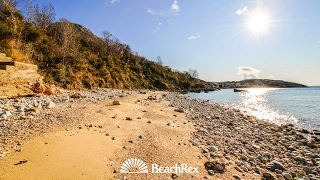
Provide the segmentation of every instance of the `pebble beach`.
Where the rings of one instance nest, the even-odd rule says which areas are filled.
[[[4,169],[0,166],[0,179],[15,179],[3,174],[11,172],[18,166],[23,167],[32,161],[27,156],[14,161],[9,161],[22,152],[25,144],[49,133],[64,132],[81,136],[82,129],[88,130],[91,134],[96,133],[101,138],[112,138],[110,142],[115,142],[119,138],[119,143],[110,154],[111,160],[107,164],[114,161],[103,178],[120,179],[145,179],[145,177],[120,174],[117,167],[130,155],[142,157],[148,161],[156,161],[167,163],[181,160],[199,165],[200,173],[195,175],[169,174],[162,175],[154,174],[147,178],[158,179],[259,179],[273,180],[282,179],[286,180],[295,179],[313,180],[320,179],[320,140],[315,136],[307,136],[300,134],[294,126],[290,124],[281,126],[257,119],[238,110],[207,101],[190,98],[177,93],[169,92],[141,91],[127,91],[97,88],[90,91],[74,91],[60,90],[59,94],[54,96],[24,97],[0,100],[0,165],[6,165]],[[127,133],[125,139],[108,132],[112,130],[121,128],[125,131],[119,133]],[[124,107],[119,114],[115,101],[129,103],[124,105],[119,103],[119,107]],[[108,118],[95,124],[97,118]],[[86,107],[93,107],[94,111],[86,111]],[[176,152],[181,152],[180,156],[172,154]],[[130,131],[134,127],[140,128],[138,130]],[[130,135],[137,136],[135,141]],[[92,179],[99,179],[91,176],[86,176]],[[54,179],[52,175],[46,179]],[[124,129],[128,124],[128,131]],[[119,118],[117,122],[112,120]],[[155,137],[160,134],[159,139]],[[119,148],[124,152],[120,153]]]

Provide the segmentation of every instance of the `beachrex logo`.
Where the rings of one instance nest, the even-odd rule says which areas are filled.
[[[146,164],[141,160],[137,158],[133,158],[126,160],[122,165],[120,169],[120,173],[148,173],[148,168]]]
[[[182,174],[183,173],[199,173],[198,168],[199,167],[195,167],[189,166],[186,164],[176,164],[173,166],[159,166],[159,165],[154,163],[153,165],[152,163],[152,173],[178,173]],[[148,173],[148,168],[146,164],[141,160],[137,158],[133,158],[126,160],[122,165],[120,171],[120,173]]]

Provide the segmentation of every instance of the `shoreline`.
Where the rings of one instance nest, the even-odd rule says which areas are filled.
[[[110,106],[112,99],[124,100],[126,104],[118,106],[122,112],[131,112],[131,116],[142,115],[142,120],[147,119],[152,123],[140,122],[134,118],[133,121],[127,121],[122,116],[123,127],[128,128],[126,137],[130,139],[130,135],[139,132],[145,136],[145,140],[132,140],[139,142],[129,144],[124,141],[112,148],[107,148],[110,154],[116,154],[112,157],[117,160],[114,164],[120,167],[122,161],[128,158],[118,151],[124,143],[131,148],[124,154],[141,157],[148,162],[156,161],[163,165],[183,162],[180,159],[198,166],[202,173],[195,175],[180,175],[182,179],[203,179],[207,178],[214,179],[231,179],[246,178],[244,179],[279,178],[320,178],[319,158],[319,139],[307,139],[303,136],[298,134],[291,125],[281,126],[259,120],[252,116],[245,115],[236,109],[224,107],[218,104],[209,103],[203,100],[193,99],[171,92],[162,92],[146,91],[146,94],[141,94],[137,91],[127,91],[104,89],[98,89],[91,92],[79,92],[84,96],[79,98],[68,98],[71,94],[66,93],[62,96],[30,98],[33,102],[39,100],[43,103],[42,110],[35,109],[23,115],[13,113],[9,120],[0,121],[1,137],[0,155],[7,155],[0,159],[0,165],[3,160],[19,154],[19,149],[30,142],[47,135],[62,132],[84,137],[92,136],[86,132],[96,133],[95,138],[104,141],[106,132],[117,128],[107,123],[105,130],[100,129],[98,124],[107,120],[96,120],[106,117],[100,115],[107,115],[108,120],[112,120],[117,106]],[[108,177],[122,178],[125,176],[119,173],[115,167],[109,168]],[[13,108],[19,109],[24,102],[20,97],[20,101],[12,98]],[[170,177],[172,174],[160,175],[148,174],[148,178]],[[135,179],[143,179],[143,176],[126,176]],[[86,113],[91,106],[96,107],[97,111],[91,110]],[[26,122],[23,130],[16,128]],[[147,109],[151,112],[143,113],[141,109]],[[125,127],[129,124],[134,122],[135,126]],[[73,115],[70,110],[77,110]],[[65,130],[66,124],[70,128]],[[188,153],[195,156],[188,157]],[[79,139],[68,143],[80,141]],[[11,153],[10,149],[17,152]],[[135,108],[140,110],[134,112]],[[153,131],[148,130],[153,127]],[[166,138],[173,139],[168,141]]]

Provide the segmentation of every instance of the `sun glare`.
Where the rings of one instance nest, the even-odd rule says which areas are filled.
[[[257,10],[255,11],[250,13],[247,17],[246,28],[250,31],[256,36],[259,36],[268,33],[271,25],[271,21],[270,16],[266,11],[261,10]]]
[[[267,31],[269,26],[269,18],[266,13],[259,12],[261,13],[257,13],[253,14],[249,17],[248,28],[252,31],[256,33],[259,33]]]

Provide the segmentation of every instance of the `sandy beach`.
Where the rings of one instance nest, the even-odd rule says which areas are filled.
[[[306,138],[295,133],[293,127],[289,126],[282,127],[266,122],[261,122],[250,116],[245,115],[237,111],[203,101],[189,99],[178,94],[172,93],[148,91],[144,94],[137,91],[124,92],[120,91],[105,94],[95,95],[95,99],[88,96],[63,102],[64,97],[55,99],[55,105],[50,108],[43,108],[39,112],[25,115],[25,117],[13,115],[11,119],[1,122],[0,127],[2,131],[1,138],[0,179],[144,179],[278,179],[319,178],[319,149],[318,142],[313,142],[315,147],[308,147]],[[137,158],[143,161],[148,168],[148,173],[120,173],[121,166],[127,159]],[[191,167],[196,167],[197,171],[192,173],[170,173],[155,173],[153,168],[154,164],[164,167],[180,166],[185,164]],[[263,127],[266,129],[255,133],[255,126]],[[120,105],[114,105],[114,100],[120,101]],[[19,123],[25,124],[17,127]],[[296,160],[296,155],[301,158]],[[291,147],[285,145],[291,143]],[[80,101],[85,99],[89,101]]]

